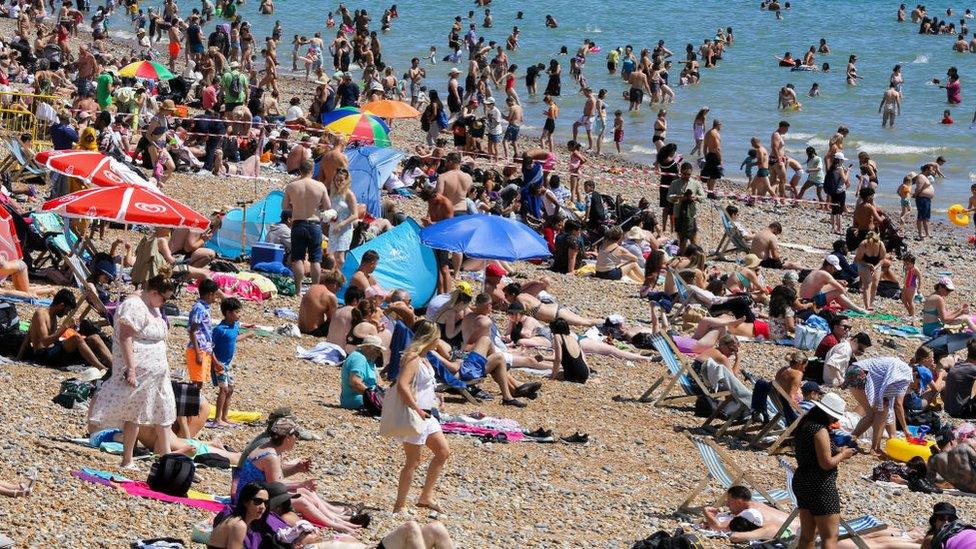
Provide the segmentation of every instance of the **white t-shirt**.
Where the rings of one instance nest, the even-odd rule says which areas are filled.
[[[292,105],[287,109],[285,117],[285,122],[290,122],[304,117],[304,113],[302,108],[298,105]]]
[[[450,293],[444,293],[434,296],[428,303],[424,317],[429,320],[435,318],[440,309],[450,300]]]

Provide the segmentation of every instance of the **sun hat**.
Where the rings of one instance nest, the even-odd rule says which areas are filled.
[[[843,418],[846,411],[846,404],[842,398],[836,393],[825,393],[819,401],[814,401],[814,405],[832,417],[839,420]]]
[[[273,509],[292,499],[300,498],[299,494],[290,493],[287,489],[286,485],[280,482],[269,482],[271,483],[266,483],[265,488],[268,493],[269,498],[268,503],[268,508]]]
[[[460,74],[461,71],[458,68],[454,67],[449,70],[449,74]]]
[[[362,338],[362,342],[358,345],[357,349],[362,349],[367,347],[371,347],[381,351],[386,351],[387,349],[383,344],[381,339],[376,335],[367,335]]]
[[[646,239],[645,234],[643,230],[638,226],[634,226],[629,229],[625,236],[626,239],[631,240],[638,241],[642,241]]]
[[[956,289],[953,282],[949,276],[942,276],[937,280],[936,285],[942,285],[948,290],[953,291]]]
[[[167,99],[162,102],[160,109],[162,111],[171,111],[169,112],[175,111],[176,106],[174,101],[171,99]]]
[[[834,154],[834,159],[836,160],[845,161],[847,160],[843,153],[844,152],[839,151]]]
[[[495,99],[492,97],[488,97],[484,99],[484,104],[487,105],[491,105],[495,104]]]
[[[297,435],[300,430],[296,421],[291,417],[285,417],[276,421],[268,430],[270,434],[281,436]]]
[[[752,269],[760,265],[761,261],[757,255],[753,254],[748,254],[742,259],[742,264],[744,267]]]
[[[104,371],[94,367],[90,367],[78,373],[75,377],[78,381],[85,382],[89,382],[97,380],[102,378],[105,373]]]
[[[825,258],[825,262],[831,266],[836,269],[840,269],[840,262],[838,257],[834,255],[829,255]]]

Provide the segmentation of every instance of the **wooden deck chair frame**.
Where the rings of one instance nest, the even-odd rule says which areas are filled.
[[[45,169],[32,160],[28,161],[19,141],[14,137],[11,136],[3,141],[3,145],[11,154],[0,163],[4,172],[9,171],[11,178],[11,182],[20,182],[24,179],[33,177],[43,179],[45,178]]]
[[[722,484],[724,489],[737,485],[745,486],[762,497],[768,505],[780,509],[779,503],[786,501],[786,496],[775,498],[768,492],[762,489],[759,484],[713,441],[685,433],[689,440],[700,455],[706,474],[692,489],[677,510],[684,512],[692,510],[692,504],[704,490],[711,480]],[[699,444],[709,448],[718,457],[715,465],[723,469],[728,482],[716,477],[706,462],[706,458]],[[711,504],[715,506],[721,505],[721,495]],[[776,493],[785,493],[785,490],[780,490]]]
[[[712,431],[714,436],[718,438],[726,435],[735,423],[745,417],[747,418],[751,416],[751,411],[748,407],[741,405],[730,392],[716,407],[712,413],[706,420],[700,428],[707,431]],[[712,428],[713,422],[718,420],[724,408],[733,403],[738,404],[736,412],[728,416],[722,424],[715,429]],[[744,432],[752,424],[748,419],[739,432]]]
[[[777,409],[777,415],[768,422],[756,435],[751,441],[751,445],[756,447],[761,446],[763,439],[773,434],[778,434],[777,439],[771,444],[767,450],[769,454],[773,455],[779,452],[790,438],[797,427],[805,412],[795,404],[790,396],[782,386],[777,382],[773,381],[773,386],[779,397],[773,402]],[[797,418],[787,426],[782,423],[785,418],[785,414],[778,404],[783,402],[790,406]],[[774,431],[779,427],[782,427],[778,433]]]
[[[674,304],[670,316],[673,322],[681,321],[680,320],[691,305],[692,296],[684,280],[680,278],[679,273],[669,266],[668,271],[672,278],[678,297],[678,303]]]
[[[728,391],[711,391],[687,362],[680,359],[681,355],[673,341],[666,333],[659,333],[652,336],[652,343],[661,355],[667,369],[638,399],[639,402],[650,403],[656,406],[667,404],[676,404],[695,401],[699,396],[703,395],[718,402],[728,395]],[[675,386],[680,384],[684,394],[672,396]],[[669,358],[673,360],[677,367],[669,365]],[[701,395],[695,391],[694,386],[700,391]],[[653,395],[661,388],[656,397]]]
[[[77,319],[79,322],[87,317],[90,313],[94,312],[100,316],[101,320],[95,324],[106,326],[110,324],[109,314],[108,309],[98,296],[88,284],[89,273],[80,257],[76,255],[69,255],[64,258],[71,271],[74,279],[79,290],[82,294],[85,300],[85,306],[81,311]]]
[[[475,398],[467,388],[464,389],[456,388],[446,383],[439,383],[435,388],[435,392],[446,393],[454,390],[458,391],[469,404],[480,404],[479,400]],[[476,387],[486,379],[484,376],[473,380],[465,381],[466,387]]]
[[[841,532],[838,538],[839,541],[849,539],[860,549],[869,549],[869,547],[861,537],[862,535],[884,530],[889,526],[881,522],[871,527],[858,530],[851,525],[858,522],[866,517],[863,517],[850,521],[841,516],[840,521]],[[792,485],[793,467],[781,457],[777,459],[786,474],[786,487],[790,498],[793,504],[793,509],[779,530],[771,541],[777,541],[782,540],[789,526],[798,518],[799,512],[795,496],[792,490]]]
[[[708,257],[713,257],[719,259],[724,259],[725,254],[730,252],[739,253],[750,253],[750,247],[737,227],[731,221],[726,212],[719,203],[714,203],[713,206],[718,213],[723,226],[724,232],[714,252]]]

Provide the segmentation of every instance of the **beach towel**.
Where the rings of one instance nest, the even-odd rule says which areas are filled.
[[[312,349],[306,349],[300,346],[296,346],[296,358],[309,360],[316,364],[323,365],[336,365],[340,364],[345,360],[346,356],[344,349],[330,342],[324,341],[318,343]]]
[[[518,442],[524,440],[524,434],[520,431],[507,431],[487,428],[455,422],[449,422],[441,424],[441,430],[446,433],[477,437],[481,438],[488,437],[497,437],[501,434],[505,435],[508,442]]]
[[[255,423],[260,421],[263,416],[261,412],[253,411],[230,410],[228,413],[228,419],[233,423]],[[216,408],[211,406],[208,419],[214,420],[216,416]]]
[[[895,322],[901,320],[901,317],[896,315],[881,313],[861,313],[853,310],[849,310],[844,312],[844,315],[853,318],[863,318],[883,322]]]
[[[264,296],[264,299],[272,299],[276,297],[278,292],[277,287],[271,280],[262,274],[251,272],[240,272],[235,275],[242,280],[247,280],[255,284],[262,292]]]
[[[180,504],[216,513],[222,510],[229,499],[195,491],[189,492],[187,497],[178,497],[151,490],[145,482],[131,480],[121,476],[102,471],[84,468],[86,469],[72,471],[71,475],[84,481],[105,486],[124,491],[133,496]]]
[[[874,324],[873,327],[877,332],[888,336],[904,338],[917,339],[924,341],[929,339],[927,336],[923,335],[919,329],[913,326],[907,325]]]

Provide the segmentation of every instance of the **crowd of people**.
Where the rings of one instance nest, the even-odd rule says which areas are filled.
[[[445,59],[432,47],[424,62],[468,63],[466,72],[451,68],[442,101],[417,56],[402,77],[383,59],[382,36],[399,18],[397,5],[383,10],[379,35],[366,9],[329,12],[327,28],[336,38],[294,36],[291,65],[317,86],[307,110],[296,95],[281,112],[286,90],[278,74],[281,24],[260,44],[234,1],[204,2],[184,18],[175,0],[145,12],[134,2],[98,7],[91,16],[92,43],[71,46],[91,8],[86,1],[49,8],[40,0],[3,7],[17,29],[0,54],[0,76],[12,87],[41,97],[12,107],[43,119],[54,150],[97,150],[143,174],[160,192],[183,183],[178,171],[251,178],[276,170],[288,174],[280,219],[263,238],[282,247],[298,298],[297,331],[332,345],[340,357],[339,406],[388,419],[396,412],[410,419],[410,435],[395,435],[404,455],[392,509],[402,513],[426,446],[431,454],[416,507],[447,515],[451,506],[437,497],[438,479],[451,458],[439,385],[478,402],[495,398],[512,410],[529,406],[542,390],[560,391],[550,380],[585,384],[596,374],[587,358],[597,355],[646,364],[659,359],[649,340],[667,336],[694,364],[706,390],[730,392],[733,408],[752,409],[762,381],[776,384],[802,413],[793,437],[797,466],[791,483],[799,504],[799,546],[836,546],[841,511],[836,472],[860,452],[884,458],[883,439],[907,435],[914,426],[936,427],[938,451],[922,465],[929,492],[940,482],[974,493],[971,430],[953,429],[935,418],[976,419],[976,340],[969,340],[965,360],[933,345],[920,345],[911,356],[878,356],[871,334],[853,331],[853,319],[880,313],[879,299],[899,299],[906,322],[928,337],[975,331],[976,324],[951,277],[925,268],[894,221],[907,223],[914,197],[917,240],[931,237],[929,223],[942,156],[905,175],[898,214],[876,205],[878,162],[861,151],[857,170],[844,154],[849,129],[841,125],[822,153],[808,146],[805,159],[792,158],[785,148],[790,122],[780,121],[766,145],[757,136],[743,165],[750,177],[743,203],[723,193],[722,122],[702,107],[692,123],[697,165],[684,158],[668,135],[668,110],[658,110],[652,140],[660,191],[633,204],[601,192],[609,186],[588,170],[599,161],[608,124],[618,153],[625,127],[622,108],[608,121],[610,91],[588,87],[584,65],[600,49],[588,38],[570,59],[568,70],[585,101],[565,152],[553,144],[563,90],[560,60],[528,66],[521,96],[516,56],[522,31],[517,25],[502,44],[479,35],[474,13],[453,19]],[[216,517],[208,548],[263,546],[262,538],[281,544],[356,547],[369,518],[361,509],[340,506],[309,477],[311,459],[284,459],[305,436],[298,413],[276,409],[262,432],[241,453],[197,438],[206,427],[208,381],[215,393],[213,429],[229,425],[244,305],[214,282],[216,254],[206,245],[221,222],[217,214],[209,230],[150,228],[134,248],[92,255],[85,289],[110,302],[108,287],[128,276],[134,285],[106,312],[113,328],[110,338],[74,322],[80,299],[71,289],[51,289],[27,278],[27,264],[3,262],[16,290],[32,297],[54,294],[50,304],[35,309],[19,357],[52,367],[84,361],[102,378],[88,408],[88,431],[94,438],[122,442],[121,469],[140,471],[133,454],[140,443],[157,454],[220,455],[232,462],[231,505]],[[546,273],[530,279],[510,263],[436,250],[437,292],[427,303],[415,304],[409,290],[381,285],[376,268],[392,258],[367,250],[350,277],[342,274],[352,248],[397,226],[404,218],[393,198],[384,200],[382,217],[369,215],[351,187],[348,137],[322,129],[322,117],[338,107],[358,106],[385,97],[417,106],[425,139],[382,186],[392,195],[419,197],[422,226],[477,213],[515,217],[539,232],[553,256]],[[668,74],[679,65],[679,85],[697,84],[735,42],[729,26],[676,61],[663,40],[637,54],[631,45],[607,51],[607,71],[621,74],[630,111],[675,100]],[[760,200],[829,212],[833,251],[811,258],[786,253],[783,223],[754,226],[739,215]],[[604,287],[648,302],[649,328],[618,317],[598,318],[558,302],[562,278],[576,275],[635,284]],[[786,525],[786,514],[753,500],[751,490],[735,485],[727,491],[728,516],[706,507],[705,526],[733,532],[731,541],[767,540]],[[974,536],[950,504],[939,503],[924,534],[877,532],[863,539],[871,547],[964,547]],[[193,281],[198,297],[189,311],[184,361],[188,383],[174,382],[166,343],[174,338],[164,307],[185,281]],[[382,538],[379,547],[454,547],[444,524],[406,522]],[[769,381],[750,373],[748,349],[741,341],[774,341],[799,347]],[[732,265],[710,262],[704,228],[713,209],[729,221],[725,231],[742,259]],[[537,148],[521,138],[524,95],[536,95],[536,80],[545,74],[545,120]],[[168,82],[119,77],[119,66],[157,58],[165,37],[170,70],[183,72]],[[137,47],[122,55],[107,39],[111,9],[127,9],[137,30]],[[900,114],[900,70],[896,66],[879,108],[887,126]],[[921,5],[910,14],[923,32],[956,34],[954,24],[929,18]],[[825,39],[799,59],[781,57],[783,67],[816,69],[815,56],[831,54]],[[51,198],[82,187],[77,178],[51,175]],[[0,484],[3,496],[30,496],[33,483]],[[778,107],[799,110],[795,89],[782,88]],[[949,68],[948,100],[961,97],[958,71]],[[14,135],[31,163],[33,135]],[[860,84],[853,54],[847,66],[848,85]],[[480,27],[492,29],[496,16],[486,7]],[[274,2],[262,0],[258,13],[273,15]],[[782,8],[775,0],[762,7],[780,16]],[[557,19],[547,15],[544,28],[558,28]],[[520,381],[534,372],[548,381]],[[818,201],[802,200],[813,187]],[[493,391],[478,385],[490,376]]]

